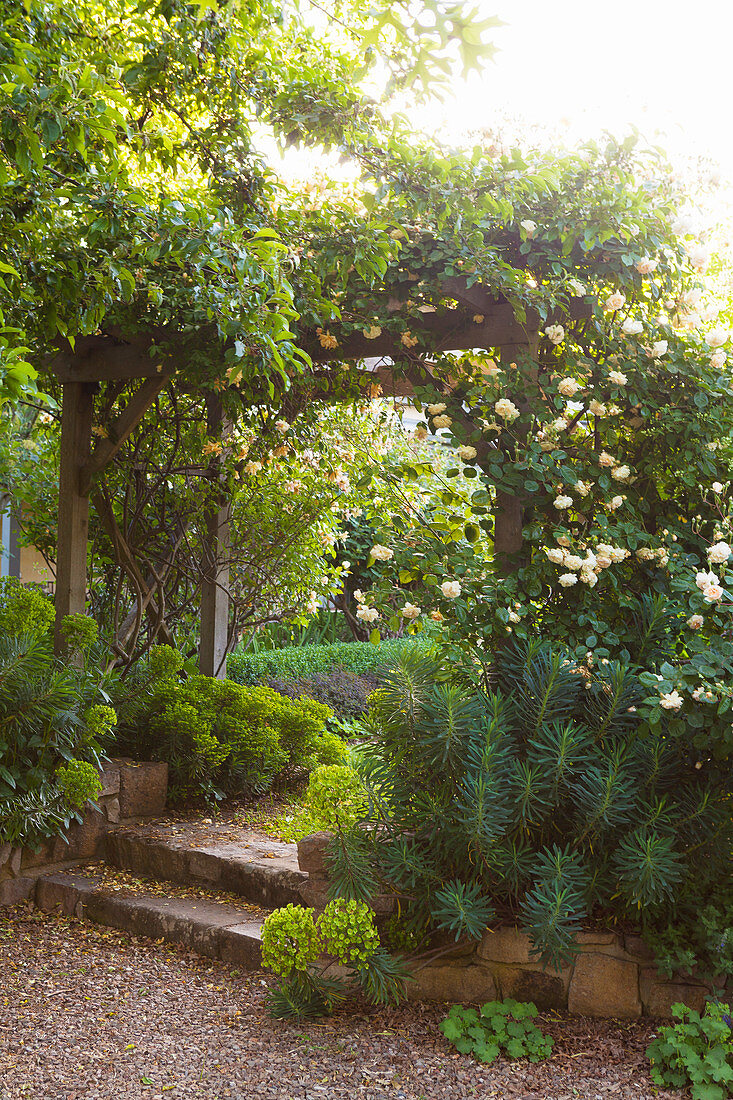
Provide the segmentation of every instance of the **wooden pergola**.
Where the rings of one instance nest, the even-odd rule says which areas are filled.
[[[168,383],[185,368],[187,349],[182,337],[166,338],[162,331],[153,329],[127,339],[118,330],[79,339],[74,346],[62,346],[49,365],[63,386],[56,583],[56,651],[64,649],[59,623],[65,615],[86,610],[89,509],[96,475],[110,463]],[[294,390],[305,388],[309,400],[339,400],[334,364],[379,360],[371,372],[358,366],[348,375],[368,395],[378,383],[384,396],[411,396],[420,386],[450,397],[454,384],[434,376],[430,364],[433,355],[477,349],[494,352],[507,364],[523,354],[536,359],[541,323],[539,315],[533,313],[520,325],[509,302],[498,300],[479,284],[469,285],[466,279],[452,278],[440,282],[440,296],[456,304],[410,318],[410,331],[420,342],[408,350],[397,335],[386,330],[373,340],[358,332],[344,335],[335,351],[322,348],[316,332],[303,332],[301,344],[313,359],[314,371],[293,382]],[[207,516],[207,543],[202,568],[200,671],[206,675],[225,677],[228,639],[229,587],[229,502],[221,499]],[[495,553],[509,557],[518,553],[522,543],[522,500],[499,493],[495,515]],[[91,445],[95,396],[102,382],[123,385],[138,383],[127,405],[99,439]],[[218,439],[222,430],[221,402],[214,393],[205,394],[208,433]],[[570,312],[573,321],[589,316],[590,309],[583,300],[575,301]],[[397,299],[392,303],[396,314],[403,304]],[[479,447],[478,463],[486,456]],[[462,414],[471,428],[470,414]],[[165,355],[155,350],[165,345]]]

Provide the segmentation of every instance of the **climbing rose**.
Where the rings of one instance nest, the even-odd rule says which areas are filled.
[[[566,495],[558,495],[553,502],[555,509],[561,510],[572,506],[573,501],[571,497]]]
[[[520,222],[521,228],[525,230],[527,237],[531,239],[534,235],[537,229],[537,223],[530,219],[526,219]]]
[[[382,332],[381,326],[373,324],[364,328],[362,331],[365,338],[370,340],[378,338]]]
[[[677,710],[682,706],[684,701],[682,696],[674,689],[672,692],[660,695],[660,706],[665,709]]]
[[[558,384],[558,392],[563,396],[572,398],[582,387],[575,379],[568,377],[562,379]]]
[[[564,587],[568,587],[572,586],[576,584],[578,579],[575,573],[567,573],[559,576],[559,584]]]
[[[598,459],[599,463],[602,467],[611,467],[616,465],[617,461],[614,457],[604,450],[600,454]]]
[[[418,441],[422,441],[426,439],[428,434],[427,428],[423,425],[418,425],[415,431],[415,437]]]
[[[564,560],[564,555],[562,550],[555,548],[545,548],[545,553],[549,560],[555,564],[562,564]]]
[[[565,331],[563,326],[558,324],[548,326],[543,330],[553,345],[559,345],[563,340],[565,336]]]
[[[588,495],[591,488],[591,484],[580,480],[575,484],[575,489],[580,495],[584,497]]]
[[[317,331],[319,342],[324,349],[330,350],[338,347],[338,339],[332,334],[319,328]]]
[[[409,602],[407,602],[402,609],[401,614],[403,618],[414,620],[421,614],[421,608]]]
[[[403,332],[400,338],[402,345],[408,348],[412,348],[418,344],[418,339],[413,336],[411,332],[408,330]]]
[[[356,618],[362,621],[373,623],[379,618],[379,613],[377,609],[372,607],[365,607],[363,606],[358,608],[356,614]]]
[[[715,351],[711,357],[710,362],[710,366],[714,369],[720,370],[727,364],[727,355],[721,348]]]
[[[627,376],[621,372],[613,370],[609,372],[609,380],[616,385],[623,386],[627,384],[628,380]]]
[[[593,587],[597,584],[598,580],[596,573],[591,570],[583,569],[580,574],[581,583],[587,584],[589,587]]]
[[[438,415],[444,412],[447,407],[445,403],[441,402],[439,403],[429,404],[427,407],[427,412],[432,416]]]
[[[710,585],[719,585],[719,577],[713,572],[706,572],[700,571],[696,573],[696,584],[699,590],[703,590]]]
[[[433,621],[440,622],[444,621],[444,616],[439,610],[435,610],[430,613],[430,617]]]
[[[510,422],[516,419],[520,414],[519,410],[513,402],[506,398],[502,398],[495,403],[494,408],[496,413],[504,419]]]
[[[626,465],[622,465],[612,470],[612,477],[617,480],[627,480],[630,475],[630,468]]]
[[[446,414],[441,414],[433,418],[434,427],[439,428],[448,428],[452,423],[452,418]]]
[[[451,599],[456,598],[461,594],[461,586],[459,582],[454,580],[446,580],[441,585],[441,590],[444,596]]]
[[[568,570],[574,572],[579,572],[583,565],[583,559],[576,555],[568,554],[564,556],[563,563]]]
[[[731,546],[722,540],[709,548],[707,554],[708,559],[711,564],[721,564],[727,562],[731,554]]]
[[[720,348],[729,340],[729,331],[721,327],[716,327],[709,332],[705,337],[706,342],[708,346],[714,349]]]
[[[392,559],[394,555],[393,550],[380,544],[375,544],[371,549],[370,554],[373,559],[381,561],[384,561]]]
[[[477,457],[477,451],[475,447],[466,445],[458,446],[457,453],[461,459],[466,462],[473,460]]]
[[[601,418],[607,414],[607,407],[595,399],[592,399],[589,404],[588,408],[590,413]]]
[[[250,460],[245,464],[243,468],[245,473],[250,474],[255,474],[259,472],[262,468],[262,463],[258,461]]]
[[[710,251],[708,247],[697,242],[685,243],[684,246],[693,267],[697,272],[704,272],[709,263],[710,257]]]
[[[604,309],[611,311],[615,311],[622,308],[627,300],[624,295],[617,291],[609,296],[604,304]]]
[[[711,583],[705,586],[702,591],[703,596],[706,602],[711,603],[717,602],[721,600],[724,593],[723,588],[718,584]]]
[[[704,624],[704,616],[697,614],[693,614],[687,621],[688,626],[692,629],[696,630],[701,628]]]
[[[716,481],[711,484],[711,489],[714,493],[719,494],[723,493],[724,487],[722,483]]]
[[[668,347],[668,340],[659,340],[653,344],[650,350],[650,358],[659,358],[666,354]]]
[[[635,320],[631,318],[627,318],[622,325],[622,332],[626,335],[631,336],[640,334],[643,330],[643,324],[639,321]]]
[[[654,271],[658,265],[658,260],[647,257],[644,257],[635,263],[636,270],[642,275],[647,275]]]

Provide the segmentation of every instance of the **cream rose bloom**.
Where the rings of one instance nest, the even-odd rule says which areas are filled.
[[[572,506],[573,502],[571,497],[563,494],[557,496],[553,502],[554,507],[559,510],[563,510]]]
[[[660,705],[663,709],[672,710],[678,710],[683,705],[684,701],[683,697],[675,689],[672,692],[660,695]]]
[[[362,606],[357,609],[356,618],[369,623],[373,623],[379,619],[379,611],[375,608]]]
[[[558,391],[562,396],[572,398],[582,387],[576,380],[570,377],[567,377],[560,380],[558,384]]]
[[[599,465],[607,468],[615,466],[618,462],[614,457],[604,450],[598,457]]]
[[[716,327],[706,334],[705,339],[708,346],[713,349],[721,348],[728,341],[730,334],[728,330],[722,327]]]
[[[447,408],[446,403],[440,402],[427,405],[427,412],[432,416],[438,415],[444,412]]]
[[[559,565],[564,563],[564,554],[562,550],[557,548],[545,548],[545,553],[548,559],[553,563]]]
[[[719,585],[719,577],[712,571],[708,572],[700,571],[696,573],[696,585],[698,589],[703,590],[710,585]]]
[[[564,557],[563,562],[564,566],[570,571],[575,572],[579,572],[583,566],[583,559],[577,555],[568,554]]]
[[[546,327],[544,331],[551,343],[556,346],[560,344],[565,339],[565,330],[563,326],[558,324],[554,324]]]
[[[394,556],[393,550],[380,544],[376,544],[371,548],[370,555],[374,560],[382,561],[391,560]]]
[[[530,219],[525,219],[520,222],[521,228],[525,231],[526,235],[531,240],[537,229],[537,223]]]
[[[720,541],[709,548],[707,552],[707,557],[711,564],[722,564],[728,561],[732,552],[730,545],[723,541]]]
[[[409,620],[414,620],[421,614],[421,607],[408,602],[407,601],[401,611],[402,617]]]
[[[453,422],[451,417],[446,414],[441,414],[434,417],[433,423],[436,428],[449,428]]]
[[[465,462],[471,461],[477,457],[477,451],[475,447],[467,445],[462,445],[457,448],[457,455]]]
[[[455,599],[461,594],[461,586],[459,582],[455,580],[446,580],[441,585],[441,592],[446,598]]]
[[[635,269],[642,275],[647,275],[653,272],[658,265],[658,260],[647,257],[644,257],[635,263]]]
[[[643,323],[632,318],[627,318],[623,323],[621,327],[624,334],[628,336],[640,335],[643,331]]]
[[[520,411],[514,403],[508,399],[502,398],[495,403],[494,408],[497,415],[510,422],[519,417]]]
[[[702,593],[704,598],[707,603],[719,602],[724,594],[724,590],[720,584],[708,584],[703,588]]]
[[[621,465],[612,470],[611,476],[617,480],[623,481],[629,478],[631,472],[628,465]]]
[[[570,587],[578,583],[578,579],[575,573],[567,573],[559,576],[559,584],[564,587]]]
[[[362,331],[366,339],[372,340],[378,338],[382,332],[381,326],[374,324],[365,327]]]
[[[699,614],[693,614],[687,621],[687,625],[692,629],[696,630],[701,628],[704,624],[704,617]]]
[[[623,373],[615,370],[609,371],[609,380],[613,385],[624,386],[627,384],[628,380],[627,376]]]
[[[604,309],[611,311],[616,311],[622,308],[626,302],[626,297],[620,292],[616,291],[609,295],[604,304]]]

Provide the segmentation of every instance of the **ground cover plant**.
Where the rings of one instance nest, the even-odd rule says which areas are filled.
[[[462,1053],[471,1054],[481,1062],[492,1063],[502,1052],[512,1058],[527,1057],[533,1063],[550,1056],[554,1043],[552,1038],[543,1034],[533,1021],[539,1012],[534,1004],[517,1002],[512,999],[485,1003],[478,1009],[454,1005],[441,1023],[440,1028],[445,1037]]]
[[[729,1005],[709,1003],[704,1013],[700,1014],[682,1004],[675,1004],[672,1009],[674,1024],[660,1026],[658,1034],[648,1048],[647,1055],[650,1059],[652,1080],[658,1085],[689,1089],[692,1100],[724,1100],[733,1094],[733,1028]]]

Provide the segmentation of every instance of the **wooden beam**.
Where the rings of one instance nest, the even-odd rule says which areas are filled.
[[[168,363],[164,369],[162,356],[150,357],[145,349],[138,346],[116,344],[111,338],[94,338],[94,344],[87,343],[75,351],[65,350],[58,353],[48,364],[50,370],[63,382],[77,382],[102,381],[145,377],[154,378],[168,368]]]
[[[226,678],[226,662],[229,639],[229,605],[230,505],[229,498],[217,493],[206,514],[206,544],[201,564],[202,582],[200,629],[199,667],[202,674],[222,679]],[[226,431],[221,399],[218,394],[207,394],[207,435],[219,442]],[[217,460],[212,460],[212,481],[216,476]]]
[[[59,507],[55,606],[56,610],[54,646],[56,654],[63,654],[65,647],[65,641],[61,632],[61,621],[65,615],[85,612],[87,580],[87,551],[89,508],[89,491],[83,492],[80,483],[80,470],[87,463],[90,455],[95,384],[68,381],[63,388],[62,419],[60,452]]]
[[[89,492],[93,476],[104,468],[114,457],[148,410],[167,383],[176,369],[170,366],[167,370],[143,382],[108,431],[107,437],[100,439],[96,445],[88,463],[80,470],[80,488],[82,492]]]

